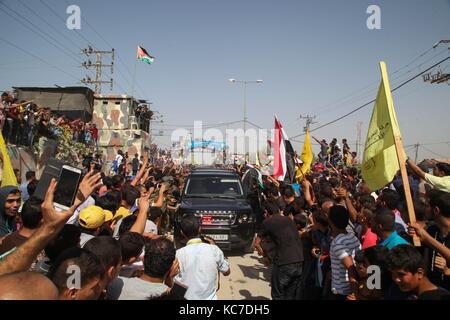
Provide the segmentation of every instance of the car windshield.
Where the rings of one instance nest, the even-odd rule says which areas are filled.
[[[231,197],[242,197],[243,193],[242,188],[240,182],[237,178],[232,177],[214,176],[191,176],[188,181],[186,185],[185,194],[188,197],[222,197],[226,198]]]

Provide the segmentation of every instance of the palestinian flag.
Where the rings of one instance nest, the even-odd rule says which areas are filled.
[[[138,45],[137,52],[137,59],[149,63],[147,64],[151,64],[153,63],[155,58],[147,53],[147,52],[143,47],[139,46]]]

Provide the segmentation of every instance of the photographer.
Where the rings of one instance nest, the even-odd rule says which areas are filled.
[[[203,241],[208,238],[201,238],[200,222],[197,217],[191,215],[187,215],[182,218],[181,225],[181,232],[188,242],[186,246],[177,250],[176,256],[180,265],[180,273],[175,279],[189,287],[184,297],[189,300],[217,300],[216,289],[216,285],[218,281],[218,272],[222,273],[227,277],[230,273],[230,267],[228,262],[224,257],[223,251],[213,244],[208,244]]]

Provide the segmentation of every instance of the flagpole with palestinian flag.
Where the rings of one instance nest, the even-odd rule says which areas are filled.
[[[154,62],[155,58],[156,57],[151,56],[143,46],[139,46],[138,44],[137,51],[137,56],[134,65],[134,69],[132,87],[132,97],[134,94],[135,83],[137,68],[137,61],[139,60],[147,63],[151,65]]]
[[[403,148],[401,135],[394,107],[386,65],[382,60],[380,66],[382,78],[373,111],[368,131],[361,170],[362,176],[372,192],[380,189],[391,183],[398,171],[400,169],[407,206],[410,223],[414,223],[416,220],[412,198],[405,163],[405,153]],[[420,242],[418,238],[414,237],[414,245],[420,246]]]

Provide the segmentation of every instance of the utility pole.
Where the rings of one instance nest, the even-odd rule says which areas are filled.
[[[85,67],[86,69],[95,68],[96,73],[95,80],[93,80],[89,77],[84,78],[80,81],[85,84],[95,84],[95,90],[94,90],[96,94],[100,94],[102,89],[102,84],[110,84],[110,90],[113,90],[113,78],[110,79],[110,81],[102,81],[102,68],[111,67],[111,74],[113,74],[114,68],[115,50],[107,51],[95,50],[90,46],[82,50],[82,54],[83,52],[87,56],[96,55],[96,60],[94,64],[90,60],[83,62],[81,66]],[[112,55],[111,60],[112,60],[111,64],[103,64],[102,61],[103,55]]]
[[[300,115],[298,119],[305,119],[306,121],[305,127],[303,129],[305,133],[308,131],[309,131],[310,125],[318,122],[312,121],[316,118],[315,114],[314,116],[310,116],[308,115],[304,116]]]
[[[359,121],[357,123],[357,134],[356,147],[357,159],[360,160],[360,153],[361,139],[362,139],[361,135],[363,122]]]
[[[414,162],[417,163],[418,159],[418,152],[420,144],[418,143],[414,145],[415,149],[415,158]]]
[[[425,82],[429,82],[432,84],[437,83],[435,84],[448,83],[449,80],[450,82],[450,73],[443,73],[440,69],[437,73],[433,74],[430,72],[427,73],[422,75],[424,83]],[[440,40],[440,41],[436,43],[433,46],[433,50],[441,44],[450,44],[450,41],[450,40]],[[449,45],[448,49],[450,50],[450,45]]]

